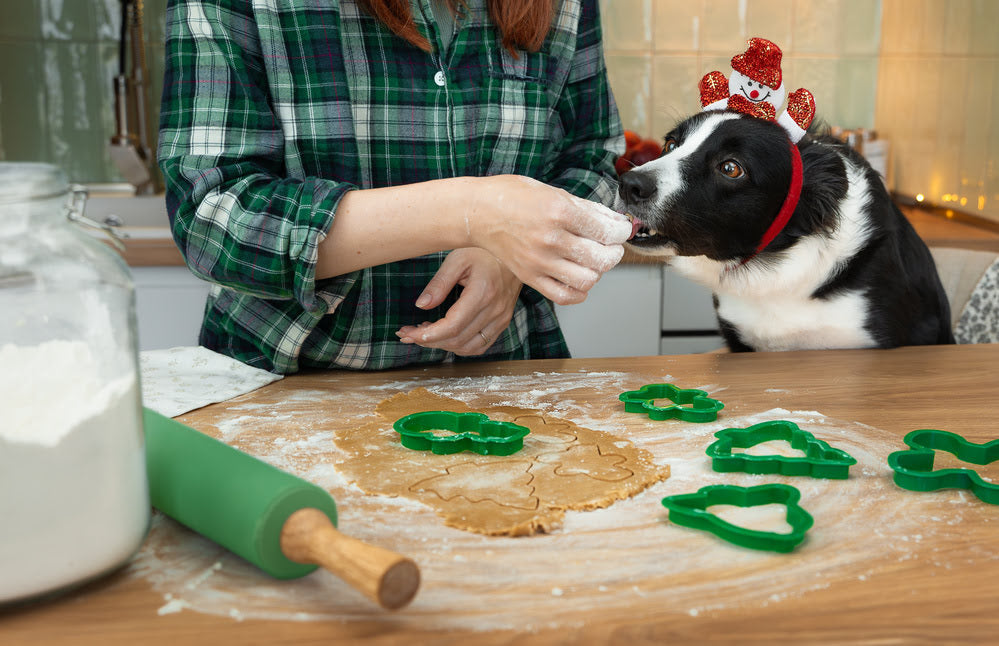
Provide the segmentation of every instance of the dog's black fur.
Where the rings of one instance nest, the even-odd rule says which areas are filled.
[[[666,257],[683,274],[712,288],[721,331],[732,351],[803,349],[831,347],[883,347],[953,343],[949,306],[929,250],[893,202],[875,170],[854,150],[834,137],[809,133],[798,144],[803,166],[803,186],[798,204],[784,230],[759,255],[753,252],[784,201],[791,179],[790,140],[778,124],[732,112],[702,112],[678,124],[667,136],[664,156],[622,175],[617,208],[642,222],[629,245],[638,253]],[[726,175],[729,162],[737,163],[743,174],[734,178]]]

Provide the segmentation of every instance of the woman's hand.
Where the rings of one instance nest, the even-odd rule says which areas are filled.
[[[446,258],[415,304],[423,310],[438,306],[458,284],[464,287],[456,303],[449,308],[444,318],[434,322],[425,322],[417,326],[405,326],[396,333],[402,343],[413,343],[425,347],[442,349],[463,356],[481,355],[491,346],[510,323],[522,285],[515,275],[486,250],[472,247],[453,250]]]
[[[350,191],[340,201],[330,231],[318,247],[315,276],[320,279],[342,275],[347,272],[448,249],[482,248],[502,263],[521,281],[562,306],[582,302],[601,275],[619,262],[624,253],[622,244],[631,234],[632,226],[624,216],[592,201],[573,196],[566,191],[523,176],[501,175],[486,177],[459,177],[399,186]]]
[[[624,254],[622,243],[631,236],[632,226],[625,217],[600,204],[579,198],[565,191],[523,176],[504,175],[477,179],[479,186],[473,193],[465,214],[470,243],[487,250],[500,260],[524,283],[533,287],[558,304],[564,305],[582,302],[599,277],[618,263]]]

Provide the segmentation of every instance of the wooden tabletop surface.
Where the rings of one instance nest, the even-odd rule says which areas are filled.
[[[423,584],[413,604],[396,612],[380,610],[326,571],[278,583],[158,514],[142,550],[125,569],[58,599],[0,612],[0,644],[414,644],[573,643],[906,644],[995,643],[999,634],[999,509],[960,489],[918,494],[895,487],[885,462],[909,431],[924,428],[947,429],[979,442],[999,437],[995,411],[999,386],[999,345],[855,351],[683,356],[466,364],[374,373],[328,372],[291,376],[252,393],[184,415],[180,420],[279,466],[325,484],[339,503],[340,531],[413,557],[422,570]],[[618,436],[650,452],[657,463],[670,465],[673,476],[634,497],[597,510],[568,513],[562,526],[547,535],[513,538],[491,537],[445,527],[432,509],[365,493],[336,473],[336,439],[365,423],[380,400],[421,387],[480,408],[510,403]],[[760,484],[766,482],[793,483],[816,521],[804,543],[791,554],[756,552],[668,522],[661,497],[691,491],[707,484]],[[703,451],[716,430],[777,418],[791,420],[859,460],[846,481],[712,472]],[[727,405],[715,423],[657,422],[621,410],[618,393],[662,380],[707,391]],[[986,478],[999,478],[998,464],[977,469]]]

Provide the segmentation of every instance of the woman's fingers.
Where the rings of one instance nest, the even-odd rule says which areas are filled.
[[[571,232],[590,240],[606,245],[621,245],[629,238],[632,232],[632,224],[625,216],[601,204],[570,195],[570,199],[574,212],[574,217],[570,218],[567,229]]]
[[[455,286],[461,284],[464,288],[458,299],[448,310],[443,318],[433,322],[425,322],[417,326],[405,326],[396,333],[402,343],[414,343],[425,347],[443,349],[463,356],[482,355],[509,325],[522,284],[513,273],[486,251],[476,248],[454,250],[448,256],[417,302],[421,306],[432,307],[442,302]]]

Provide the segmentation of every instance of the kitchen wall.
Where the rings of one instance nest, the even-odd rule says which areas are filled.
[[[880,1],[861,0],[602,0],[606,38],[606,52],[614,89],[625,126],[647,136],[660,138],[677,120],[700,109],[697,85],[701,77],[714,69],[730,75],[730,57],[745,50],[748,37],[762,36],[778,44],[784,53],[782,71],[789,91],[805,86],[815,95],[819,117],[828,123],[850,128],[874,126],[881,16]]]
[[[901,194],[924,195],[927,201],[999,221],[999,0],[883,0],[882,46],[875,119],[878,130],[891,140],[894,150],[895,187]]]
[[[785,52],[783,70],[790,89],[805,86],[815,93],[820,120],[846,128],[874,128],[893,144],[891,174],[895,189],[906,195],[923,194],[928,202],[951,206],[999,221],[999,36],[999,0],[601,0],[611,80],[626,128],[659,139],[678,119],[699,109],[697,83],[703,74],[716,69],[728,74],[731,55],[743,51],[749,36],[764,36],[778,43]],[[118,0],[4,0],[0,2],[0,159],[43,160],[61,165],[75,181],[104,182],[121,180],[107,153],[107,142],[114,129],[112,79],[118,68]],[[163,58],[156,46],[162,42],[165,0],[144,0],[151,100],[154,112],[159,100]]]
[[[699,109],[697,83],[704,74],[717,69],[728,75],[731,55],[744,51],[747,38],[761,35],[779,44],[784,52],[783,72],[789,90],[805,86],[815,94],[819,120],[848,129],[872,128],[891,142],[892,154],[888,171],[894,190],[908,196],[923,195],[928,202],[999,220],[999,0],[602,0],[608,67],[624,125],[646,136],[660,138],[677,120]]]

